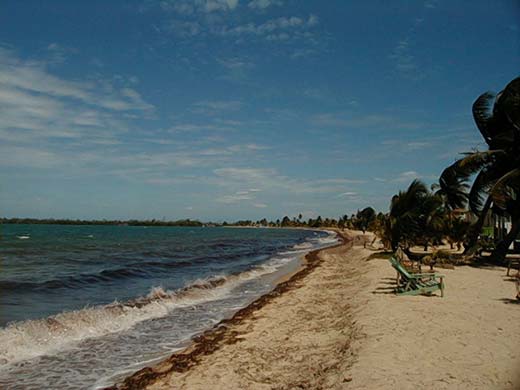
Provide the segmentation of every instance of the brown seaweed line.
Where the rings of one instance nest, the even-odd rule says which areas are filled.
[[[192,338],[192,344],[184,350],[175,353],[154,367],[145,367],[126,378],[123,382],[103,389],[104,390],[133,390],[142,389],[173,372],[185,372],[198,363],[202,356],[210,355],[226,344],[233,344],[240,341],[239,333],[230,329],[230,325],[237,325],[252,317],[255,312],[282,294],[296,287],[296,283],[304,278],[323,262],[318,255],[321,251],[335,248],[345,245],[352,247],[353,240],[338,232],[341,242],[336,245],[311,251],[305,257],[306,261],[303,268],[286,281],[280,283],[270,292],[260,297],[245,307],[236,312],[231,318],[222,320],[212,328]]]

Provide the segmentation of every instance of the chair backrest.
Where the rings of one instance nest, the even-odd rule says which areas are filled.
[[[403,276],[407,279],[410,279],[411,277],[411,276],[406,269],[397,259],[392,257],[390,260],[393,267]]]

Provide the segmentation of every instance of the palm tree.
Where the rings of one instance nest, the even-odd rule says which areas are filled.
[[[376,214],[375,210],[371,207],[366,207],[366,208],[362,210],[357,212],[356,219],[356,226],[358,229],[363,231],[363,235],[365,233],[369,226],[376,218]]]
[[[428,248],[428,245],[432,245],[441,242],[443,237],[446,217],[446,209],[444,206],[443,198],[437,194],[427,193],[423,198],[420,207],[420,219],[422,230],[422,236],[420,240],[423,245],[425,252]]]
[[[490,92],[483,93],[473,104],[473,117],[478,128],[488,146],[488,150],[469,153],[446,169],[441,176],[441,188],[443,180],[449,180],[453,175],[463,183],[476,173],[475,178],[468,196],[471,211],[479,217],[468,233],[466,251],[475,246],[478,235],[481,231],[484,219],[490,209],[496,212],[509,215],[512,220],[512,228],[508,235],[499,243],[493,253],[493,257],[499,261],[503,260],[511,243],[520,234],[520,77],[510,82],[503,91],[496,95]]]
[[[455,242],[460,246],[460,242],[464,240],[467,229],[467,224],[462,221],[458,218],[454,218],[454,210],[465,208],[468,202],[468,191],[470,187],[468,183],[468,178],[459,175],[452,169],[446,168],[441,175],[439,180],[439,184],[433,184],[432,189],[435,193],[442,201],[445,212],[444,227],[444,233],[450,243],[452,249]]]
[[[468,190],[470,187],[468,183],[468,178],[458,175],[457,172],[449,168],[446,168],[439,179],[439,185],[432,185],[432,190],[436,190],[435,194],[442,198],[445,208],[451,212],[456,209],[466,207],[468,199]]]
[[[390,211],[385,223],[386,239],[390,241],[390,244],[393,251],[397,250],[400,244],[403,244],[406,248],[414,241],[421,229],[421,225],[420,221],[421,215],[421,205],[424,199],[428,195],[428,190],[424,184],[418,180],[414,180],[410,185],[406,191],[400,191],[399,194],[393,196],[391,202]]]

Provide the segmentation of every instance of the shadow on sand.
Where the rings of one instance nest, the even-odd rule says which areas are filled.
[[[501,301],[506,304],[513,304],[520,305],[520,299],[502,298],[497,300]]]

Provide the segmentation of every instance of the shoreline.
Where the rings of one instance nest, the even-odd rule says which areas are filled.
[[[518,302],[512,298],[514,290],[513,279],[506,276],[504,267],[475,267],[463,266],[440,271],[446,276],[446,296],[400,296],[395,294],[395,272],[382,252],[362,247],[367,237],[355,231],[348,231],[341,244],[308,252],[306,267],[228,319],[194,338],[192,344],[153,367],[144,368],[107,389],[130,389],[165,390],[174,388],[195,390],[264,389],[290,390],[298,388],[313,389],[396,389],[428,388],[473,390],[478,389],[518,389],[520,385],[520,335],[518,331],[520,316]]]
[[[287,292],[297,288],[296,284],[308,275],[324,261],[318,256],[322,252],[345,246],[346,250],[351,249],[354,239],[343,232],[329,228],[328,231],[334,231],[340,241],[339,243],[328,247],[313,250],[302,256],[301,265],[292,272],[282,276],[276,280],[274,289],[256,299],[245,307],[239,310],[230,318],[221,321],[213,327],[192,338],[187,347],[173,354],[152,367],[144,367],[120,382],[108,387],[104,387],[103,390],[129,390],[142,389],[166,377],[173,372],[184,373],[197,365],[202,357],[210,355],[225,345],[239,342],[238,334],[230,329],[231,326],[243,324],[247,320],[253,318],[256,312],[270,303],[276,298]],[[308,229],[312,230],[327,230],[325,229]]]

